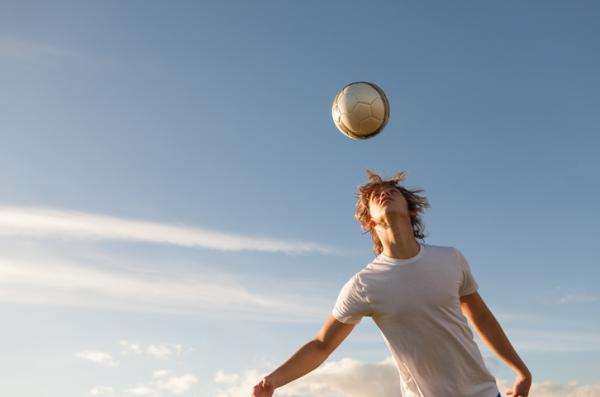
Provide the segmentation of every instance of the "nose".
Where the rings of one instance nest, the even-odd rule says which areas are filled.
[[[380,194],[380,202],[390,197],[390,193],[387,191],[385,191]]]

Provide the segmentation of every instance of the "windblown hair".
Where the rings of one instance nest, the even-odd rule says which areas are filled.
[[[425,239],[424,230],[424,226],[419,215],[426,208],[430,208],[427,198],[418,194],[424,191],[423,189],[408,190],[404,187],[399,185],[406,177],[406,172],[402,171],[396,174],[392,179],[384,180],[379,175],[367,170],[369,182],[358,186],[358,190],[355,217],[358,221],[363,232],[370,232],[373,242],[373,249],[376,256],[382,253],[383,246],[374,228],[371,228],[368,223],[371,219],[369,211],[369,201],[372,193],[384,187],[392,186],[398,189],[403,195],[407,202],[409,212],[414,211],[418,214],[411,217],[411,221],[413,232],[415,238],[421,240]]]

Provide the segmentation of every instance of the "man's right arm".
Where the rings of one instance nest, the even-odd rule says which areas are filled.
[[[294,355],[278,368],[264,378],[271,386],[275,389],[305,375],[321,365],[351,332],[356,324],[347,324],[339,321],[332,315],[329,316],[316,336],[310,341],[301,347]]]

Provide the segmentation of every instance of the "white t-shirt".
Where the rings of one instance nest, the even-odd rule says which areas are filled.
[[[459,297],[476,292],[479,287],[473,276],[469,264],[457,248],[420,244],[420,251],[416,256],[406,259],[396,259],[381,254],[349,280],[342,288],[331,314],[341,322],[355,324],[364,316],[371,316],[379,328],[399,370],[403,397],[497,397],[498,391],[495,378],[486,367],[466,318],[461,311]]]

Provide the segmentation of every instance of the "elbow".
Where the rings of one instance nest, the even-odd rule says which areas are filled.
[[[309,343],[313,345],[313,347],[317,354],[321,356],[325,359],[333,352],[334,348],[327,343],[321,340],[317,339],[313,339],[313,340]]]

